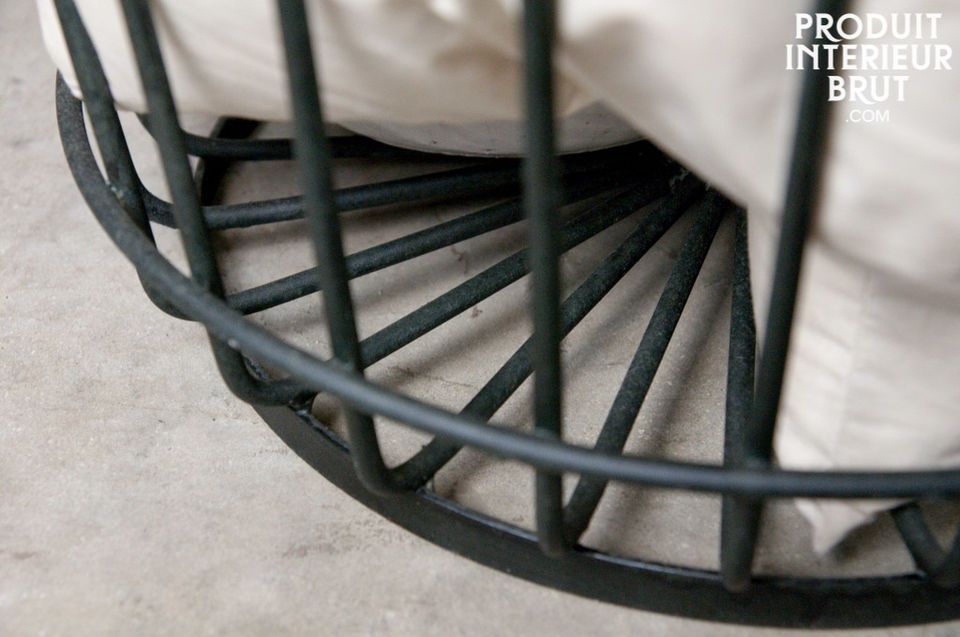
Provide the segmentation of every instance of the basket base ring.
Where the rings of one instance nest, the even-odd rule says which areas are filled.
[[[367,490],[355,475],[346,443],[307,411],[283,407],[254,406],[259,415],[286,445],[330,482],[373,511],[427,541],[483,565],[526,580],[586,598],[673,616],[727,623],[794,628],[864,628],[950,621],[960,614],[958,593],[937,586],[921,575],[836,579],[769,577],[756,577],[748,591],[738,595],[725,590],[716,572],[671,566],[619,557],[579,547],[564,558],[551,558],[542,552],[533,533],[463,507],[426,489],[383,497]]]

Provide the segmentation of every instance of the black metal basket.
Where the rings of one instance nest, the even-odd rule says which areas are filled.
[[[252,404],[281,439],[320,473],[362,503],[422,537],[479,562],[538,583],[601,600],[666,613],[727,622],[789,626],[873,626],[960,618],[960,536],[947,551],[938,544],[915,504],[894,510],[897,527],[916,563],[917,572],[869,578],[754,577],[752,567],[762,508],[770,498],[899,498],[954,497],[960,493],[960,470],[909,472],[821,472],[780,470],[771,466],[771,450],[804,243],[818,191],[820,160],[829,128],[825,75],[811,70],[805,77],[766,334],[755,379],[755,339],[743,213],[647,143],[560,158],[555,153],[551,66],[555,8],[553,0],[527,0],[524,15],[525,68],[528,150],[524,161],[496,160],[424,176],[335,190],[330,173],[336,159],[419,156],[363,138],[326,138],[303,1],[278,0],[295,118],[293,139],[250,139],[255,123],[225,118],[209,138],[188,134],[179,126],[147,0],[122,0],[149,108],[143,121],[157,142],[172,201],[159,200],[143,186],[134,166],[103,70],[73,0],[55,0],[84,100],[81,104],[58,78],[57,107],[62,144],[78,187],[103,228],[135,266],[148,295],[164,312],[203,323],[224,381],[239,398]],[[723,465],[696,464],[623,454],[624,446],[723,216],[736,215],[736,231]],[[594,447],[567,444],[562,438],[560,342],[687,209],[699,211]],[[365,381],[362,371],[529,273],[533,334],[458,415]],[[608,555],[579,544],[609,481],[723,495],[718,572]],[[363,340],[358,339],[348,281],[525,219],[530,245]],[[526,464],[535,470],[536,534],[461,507],[430,489],[430,478],[465,446]],[[307,219],[319,266],[239,293],[225,294],[211,235],[218,230],[271,224],[298,218]],[[338,213],[390,203],[522,190],[522,196],[345,257]],[[213,195],[228,163],[295,158],[302,179],[303,197],[216,206]],[[324,361],[252,323],[244,316],[315,293],[321,294],[335,356]],[[559,254],[647,206],[632,233],[567,297],[561,300]],[[385,465],[372,419],[379,415],[437,437],[396,468]],[[531,373],[534,380],[534,422],[531,434],[487,422]],[[185,276],[156,250],[150,223],[178,228],[188,258],[190,277]],[[347,417],[347,443],[311,415],[311,401],[320,392],[340,399]],[[603,195],[601,203],[565,222],[555,213],[561,205]],[[841,14],[848,4],[842,0],[821,0],[817,11]],[[93,153],[83,114],[85,106],[102,161],[102,171]],[[569,498],[563,499],[562,475],[581,476]],[[189,157],[202,159],[195,173]]]

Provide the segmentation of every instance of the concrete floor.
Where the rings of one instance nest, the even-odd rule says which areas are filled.
[[[200,328],[165,317],[145,299],[133,271],[94,222],[71,181],[57,140],[53,109],[53,69],[44,54],[31,2],[0,2],[0,414],[0,635],[199,634],[503,634],[780,635],[783,631],[711,625],[609,606],[546,589],[478,566],[426,543],[364,509],[308,468],[221,384]],[[373,378],[451,407],[460,406],[523,337],[522,285],[503,292],[509,302],[484,303],[435,338],[370,371]],[[705,460],[717,459],[722,389],[716,370],[724,361],[723,320],[684,323],[677,338],[688,347],[669,358],[641,419],[692,422],[698,429],[665,434],[642,427],[631,448]],[[642,499],[615,488],[604,501],[604,518],[585,537],[592,545],[661,559],[681,552],[690,564],[710,566],[715,554],[716,500],[648,493]],[[610,402],[612,363],[622,363],[634,345],[595,337],[601,324],[635,335],[648,314],[682,235],[674,231],[637,276],[613,292],[603,313],[584,322],[583,335],[567,344],[567,358],[579,371],[571,381],[570,422],[587,422]],[[447,250],[383,276],[359,280],[354,289],[365,335],[508,252],[520,238],[509,233],[491,242]],[[889,528],[868,529],[851,548],[823,559],[810,554],[804,525],[788,503],[776,507],[758,566],[766,571],[865,573],[906,567],[906,556],[889,544]],[[530,525],[527,471],[467,453],[437,477],[437,491],[521,525]],[[309,263],[301,226],[290,225],[256,234],[227,233],[221,239],[232,286],[248,285]],[[456,212],[441,207],[423,213],[367,212],[346,223],[351,252]],[[263,324],[321,352],[325,345],[310,299],[258,318]],[[726,306],[727,257],[720,242],[691,300],[695,316],[714,317]],[[239,199],[276,194],[292,187],[287,167],[274,164],[233,180],[229,196]],[[570,280],[589,270],[598,247],[617,240],[616,230],[564,264]],[[380,431],[393,458],[415,447],[420,438],[385,425]],[[133,140],[147,182],[162,191],[148,141],[141,135]],[[960,623],[861,634],[946,636],[960,634]],[[498,416],[518,422],[525,413],[523,391]],[[174,235],[160,231],[160,246],[177,259]],[[342,183],[363,179],[362,170],[346,168]],[[584,442],[596,431],[572,429],[571,439]],[[336,423],[336,408],[321,403],[320,414]],[[644,533],[625,533],[643,523]]]

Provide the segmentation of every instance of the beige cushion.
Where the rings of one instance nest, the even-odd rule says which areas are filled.
[[[524,133],[519,121],[520,64],[515,60],[473,40],[422,1],[355,0],[310,3],[311,28],[320,65],[328,118],[354,131],[400,146],[427,151],[474,155],[518,155],[524,151]],[[289,119],[288,89],[273,0],[165,0],[152,3],[173,92],[181,112],[238,116],[269,121]],[[118,0],[80,0],[76,3],[93,37],[117,101],[122,108],[143,112],[146,107]],[[638,134],[630,125],[568,82],[561,82],[557,97],[566,116],[561,123],[559,141],[562,151],[573,152],[603,148],[637,140]],[[80,95],[51,0],[38,0],[46,45],[76,95]]]

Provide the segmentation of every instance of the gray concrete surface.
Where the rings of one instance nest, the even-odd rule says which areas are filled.
[[[270,433],[251,409],[228,394],[215,370],[200,328],[165,317],[143,295],[132,270],[97,226],[70,180],[57,139],[53,109],[53,70],[43,52],[31,2],[0,1],[0,574],[0,635],[199,634],[594,635],[780,635],[782,631],[713,625],[618,608],[545,589],[475,565],[414,537],[361,507],[311,470]],[[694,319],[685,322],[643,413],[630,448],[704,460],[718,458],[723,395],[717,372],[723,366],[728,255],[720,242],[691,300]],[[526,334],[522,285],[516,286],[370,371],[374,379],[453,408],[462,405]],[[634,345],[605,334],[638,335],[683,234],[674,231],[565,346],[572,395],[567,412],[573,441],[589,441]],[[715,563],[718,508],[716,499],[612,489],[585,542],[611,550],[705,566]],[[506,253],[520,241],[516,232],[454,248],[356,283],[354,290],[366,335]],[[838,554],[821,558],[811,555],[805,526],[789,503],[774,508],[758,566],[766,572],[867,573],[907,567],[907,558],[882,523],[858,535]],[[531,524],[529,471],[467,452],[437,477],[438,492],[521,525]],[[231,286],[250,285],[310,263],[299,223],[257,233],[226,233],[221,239]],[[349,249],[357,249],[449,216],[457,210],[435,207],[425,212],[397,209],[359,214],[347,221]],[[256,319],[317,352],[326,346],[312,298]],[[242,199],[285,192],[295,187],[287,166],[269,164],[233,178],[229,197]],[[567,259],[564,272],[573,281],[619,236],[617,228]],[[385,423],[380,431],[391,458],[400,458],[422,439]],[[130,131],[147,184],[163,192],[148,139]],[[866,635],[960,635],[960,623],[911,629],[870,631]],[[521,423],[527,396],[522,391],[497,417]],[[343,184],[364,179],[364,170],[348,166],[340,176]],[[160,245],[177,260],[173,233],[160,231]],[[336,425],[336,406],[322,401],[317,413]],[[655,421],[671,422],[670,429],[648,427]]]

